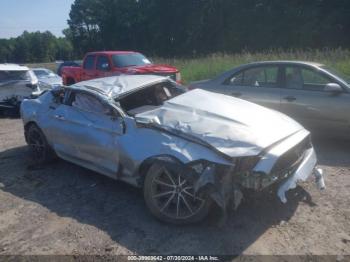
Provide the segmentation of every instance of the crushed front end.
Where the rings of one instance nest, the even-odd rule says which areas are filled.
[[[188,165],[193,172],[191,176],[195,181],[195,190],[200,193],[204,191],[213,200],[222,208],[225,209],[230,206],[236,209],[239,205],[243,197],[242,191],[246,189],[260,192],[274,188],[278,188],[275,191],[280,199],[284,203],[288,202],[285,195],[287,191],[296,187],[299,181],[306,181],[313,173],[317,185],[319,189],[324,189],[325,186],[322,169],[316,168],[317,160],[316,154],[312,145],[309,132],[305,130],[301,130],[264,150],[261,154],[254,156],[235,158],[232,166],[221,165],[205,161],[196,161]]]

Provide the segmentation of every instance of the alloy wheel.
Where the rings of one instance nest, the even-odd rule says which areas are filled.
[[[152,181],[152,185],[151,190],[152,199],[159,210],[162,214],[169,218],[178,220],[182,219],[186,219],[195,216],[202,208],[205,204],[205,200],[204,197],[199,196],[194,192],[194,188],[192,184],[185,178],[184,178],[179,174],[175,174],[162,167]]]

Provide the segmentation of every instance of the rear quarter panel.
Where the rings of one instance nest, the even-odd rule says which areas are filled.
[[[51,92],[46,92],[46,93],[42,95],[36,99],[26,99],[21,103],[20,112],[22,120],[25,126],[27,123],[32,122],[36,123],[40,128],[42,124],[41,122],[45,122],[49,111],[49,105],[52,101],[53,98]]]

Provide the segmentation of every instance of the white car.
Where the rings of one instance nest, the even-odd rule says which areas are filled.
[[[63,85],[62,78],[58,75],[56,74],[52,71],[48,69],[44,68],[33,68],[32,70],[38,79],[39,83],[39,86],[41,90],[45,90],[54,88]]]
[[[31,97],[32,95],[40,92],[40,88],[38,86],[38,80],[34,73],[27,67],[14,64],[0,64],[0,110],[3,111],[9,109],[18,109],[20,104],[23,99]]]

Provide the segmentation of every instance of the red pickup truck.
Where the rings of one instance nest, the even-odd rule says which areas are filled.
[[[63,85],[71,85],[78,82],[87,80],[121,74],[152,74],[166,76],[180,83],[181,79],[180,71],[176,68],[168,65],[160,65],[152,64],[150,60],[140,53],[131,51],[102,51],[100,52],[95,52],[87,53],[81,67],[63,67],[62,72]]]

